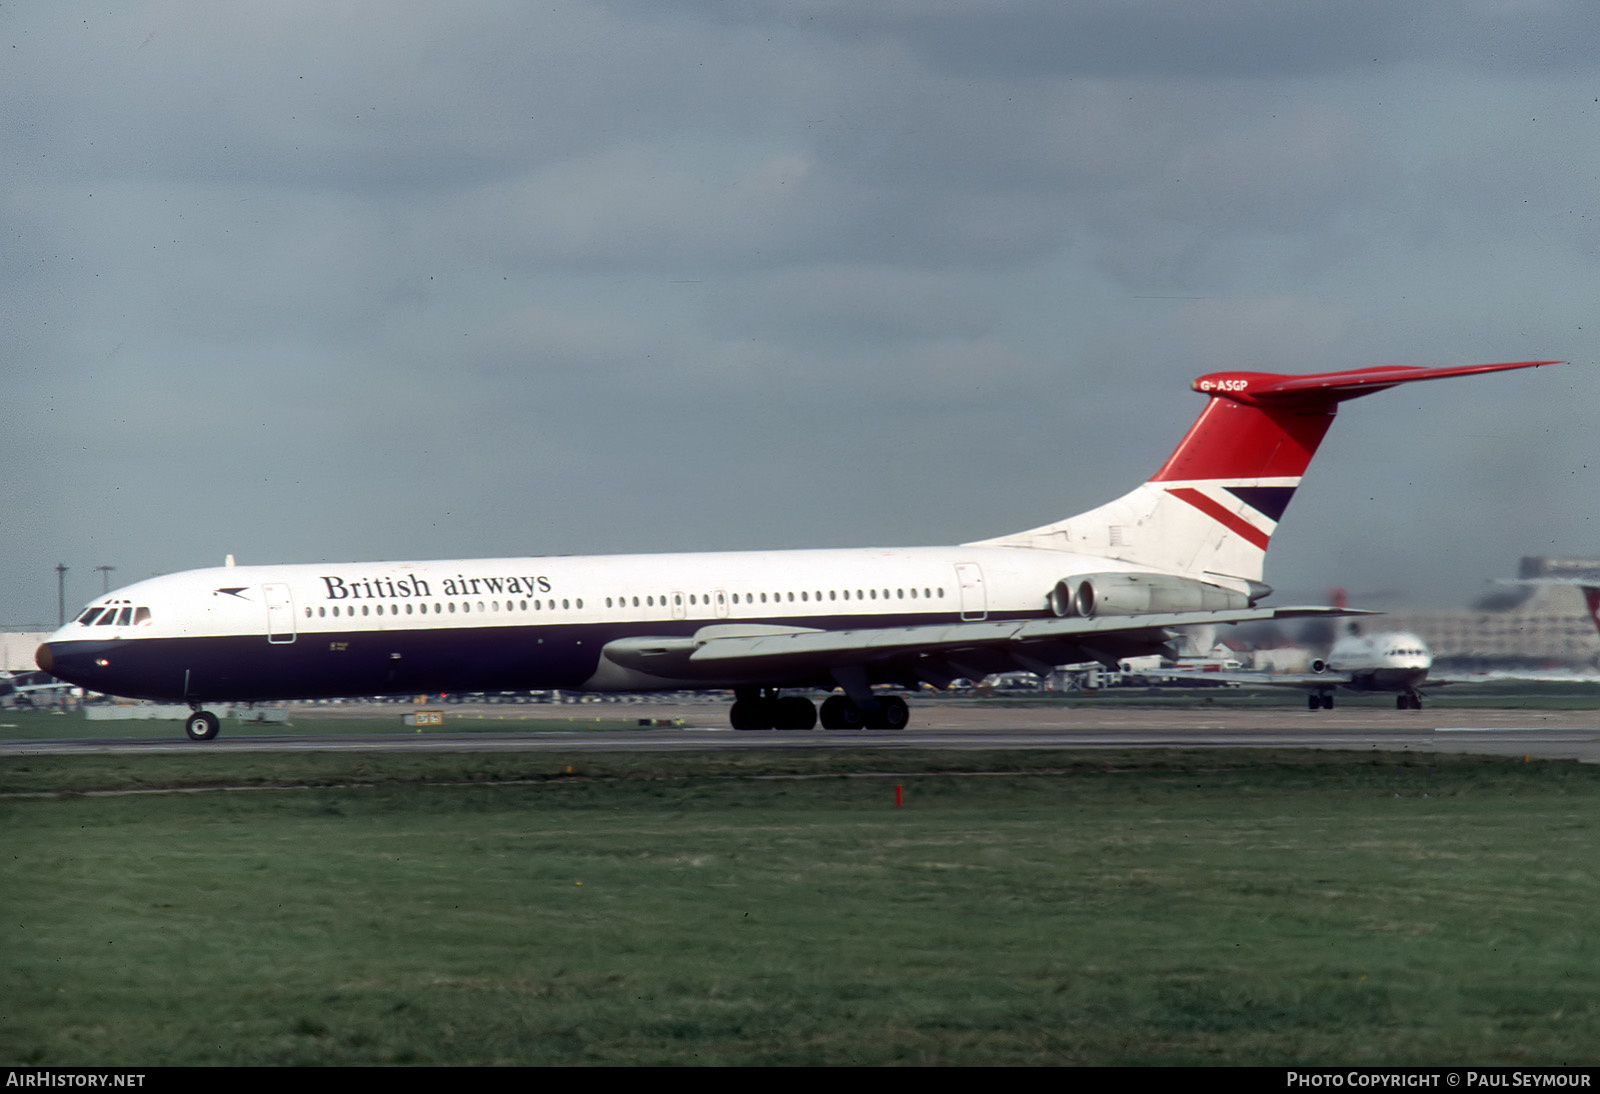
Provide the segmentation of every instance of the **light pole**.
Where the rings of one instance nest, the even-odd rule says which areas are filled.
[[[103,593],[109,593],[109,575],[116,567],[107,565],[93,567],[97,572],[101,572],[103,576]]]
[[[69,568],[63,563],[59,563],[55,568],[58,575],[58,626],[64,626],[65,620],[65,607],[64,580]]]

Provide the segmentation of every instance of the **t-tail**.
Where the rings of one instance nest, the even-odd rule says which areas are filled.
[[[1541,366],[1555,361],[1532,361],[1439,368],[1385,367],[1300,376],[1252,372],[1221,372],[1199,377],[1191,388],[1210,397],[1203,411],[1168,460],[1152,478],[1123,497],[1088,512],[1031,530],[980,542],[985,546],[1017,546],[1061,550],[1121,560],[1129,564],[1201,578],[1222,576],[1260,583],[1270,539],[1342,402],[1410,382]]]

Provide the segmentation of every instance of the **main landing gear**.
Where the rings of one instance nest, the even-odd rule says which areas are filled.
[[[220,728],[220,719],[215,713],[201,709],[197,707],[192,707],[193,712],[186,722],[186,733],[191,740],[198,741],[211,741],[218,735]]]
[[[736,689],[736,700],[730,711],[730,723],[735,730],[812,730],[818,723],[818,711],[811,701],[801,696],[781,696],[776,688]],[[836,694],[823,701],[819,718],[824,729],[835,730],[881,729],[898,731],[909,722],[909,707],[900,696],[873,696],[868,704],[859,703],[847,695]]]
[[[1421,695],[1414,690],[1409,690],[1396,696],[1396,710],[1421,710],[1423,705]]]
[[[1315,711],[1319,709],[1331,710],[1334,706],[1334,698],[1332,692],[1312,692],[1307,695],[1308,709]]]

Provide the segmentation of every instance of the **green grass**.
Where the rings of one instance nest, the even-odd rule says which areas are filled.
[[[10,759],[0,771],[6,789],[293,784],[303,789],[0,799],[7,865],[0,873],[0,1065],[507,1064],[1600,1063],[1600,884],[1593,869],[1600,770],[1575,764],[1326,752],[1118,753],[750,753],[648,756],[155,756]]]

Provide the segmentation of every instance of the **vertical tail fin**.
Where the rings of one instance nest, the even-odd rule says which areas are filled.
[[[1192,389],[1209,396],[1208,403],[1170,457],[1150,480],[1121,498],[1086,513],[1029,531],[980,542],[990,546],[1026,546],[1091,554],[1196,576],[1221,575],[1260,582],[1269,541],[1304,473],[1333,420],[1339,403],[1405,383],[1557,363],[1550,360],[1440,368],[1385,367],[1302,376],[1247,372],[1216,372],[1193,381]]]

